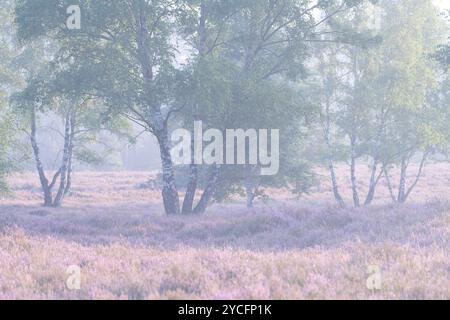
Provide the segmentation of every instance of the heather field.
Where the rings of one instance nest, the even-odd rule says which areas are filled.
[[[308,195],[299,199],[282,190],[267,190],[273,199],[265,202],[257,201],[254,209],[246,209],[243,199],[237,198],[227,203],[213,205],[204,215],[167,217],[162,210],[159,190],[149,188],[147,183],[152,174],[147,172],[76,173],[71,195],[60,209],[42,208],[38,181],[34,173],[17,174],[8,178],[13,192],[0,203],[0,299],[282,299],[450,299],[450,171],[447,164],[435,164],[427,167],[423,178],[406,205],[392,205],[384,180],[381,185],[373,206],[359,209],[339,209],[335,204],[326,178]],[[81,271],[80,289],[69,289],[67,283],[70,266],[78,266]],[[361,181],[367,181],[367,168],[362,166],[358,168]],[[349,190],[347,180],[339,180],[344,190]],[[341,166],[339,176],[346,177]]]
[[[217,0],[0,0],[0,300],[365,300],[450,300],[450,0],[263,0],[241,1]],[[245,303],[231,307],[223,315],[269,315],[269,308]],[[183,305],[178,316],[214,316],[213,307]]]

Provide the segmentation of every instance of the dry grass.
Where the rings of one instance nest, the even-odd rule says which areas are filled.
[[[40,192],[34,174],[26,173],[13,177],[11,181],[16,197],[3,200],[0,206],[0,299],[175,299],[179,298],[256,299],[450,299],[450,203],[445,200],[450,190],[450,172],[442,165],[433,165],[427,169],[425,178],[406,206],[388,205],[388,195],[383,185],[374,206],[370,208],[339,210],[331,200],[330,189],[326,183],[302,200],[295,200],[286,192],[277,191],[278,202],[261,203],[253,210],[246,210],[240,201],[213,206],[206,215],[195,217],[166,217],[162,214],[159,192],[140,188],[150,173],[81,173],[76,177],[73,194],[62,209],[44,209],[40,207]],[[66,269],[72,265],[80,265],[82,273],[81,291],[71,291],[66,288]],[[366,285],[367,269],[371,264],[381,268],[382,290],[369,290]],[[348,189],[348,179],[341,179],[342,188]],[[366,168],[360,167],[361,176],[367,176]]]

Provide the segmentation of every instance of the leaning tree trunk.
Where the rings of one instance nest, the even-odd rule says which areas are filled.
[[[30,138],[31,144],[34,154],[35,161],[43,194],[44,194],[44,207],[51,207],[53,199],[52,198],[52,194],[48,179],[46,178],[45,173],[42,162],[40,156],[40,151],[39,146],[37,140],[36,115],[36,111],[34,105],[31,111],[31,131]]]
[[[190,167],[190,171],[189,180],[186,190],[186,192],[183,203],[182,212],[184,214],[189,214],[193,213],[193,205],[197,188],[198,182],[198,168],[196,164],[192,164]]]
[[[378,175],[377,176],[378,166],[378,160],[374,159],[374,162],[372,166],[371,175],[369,186],[369,188],[365,201],[364,206],[369,206],[372,202],[374,198],[376,190],[376,189],[381,178],[383,173],[383,170],[380,171]]]
[[[74,135],[74,124],[73,113],[69,113],[66,118],[65,129],[63,158],[62,165],[58,171],[53,176],[51,182],[47,179],[40,156],[40,149],[37,140],[36,111],[34,106],[31,111],[31,131],[30,138],[40,182],[44,197],[44,207],[59,207],[62,203],[65,194],[68,187],[66,177],[67,177],[72,157],[73,144],[72,143]],[[58,192],[55,198],[53,200],[53,194],[52,190],[58,181],[58,177],[60,183]]]
[[[334,166],[332,160],[329,160],[329,169],[332,185],[332,186],[334,197],[338,204],[339,204],[340,208],[345,208],[345,203],[341,195],[340,194],[336,176]]]
[[[345,208],[345,203],[340,193],[333,161],[333,159],[330,133],[331,129],[331,121],[330,117],[331,101],[330,97],[327,93],[326,97],[325,108],[325,117],[324,134],[325,140],[328,150],[328,167],[330,175],[332,186],[333,194],[336,201],[341,208]]]
[[[384,167],[383,172],[386,180],[387,186],[393,203],[397,202],[397,200],[394,193],[394,189],[392,185],[388,170],[385,168]]]
[[[195,144],[194,139],[194,135],[192,135],[191,146],[191,161],[189,179],[187,186],[182,208],[182,214],[189,214],[193,213],[193,205],[198,184],[198,166],[195,162],[194,147]]]
[[[386,106],[382,105],[380,117],[380,123],[377,131],[376,142],[376,151],[373,157],[373,163],[372,167],[370,180],[369,189],[364,205],[367,206],[371,204],[374,198],[377,186],[384,172],[383,164],[381,164],[381,169],[378,175],[377,174],[379,162],[379,156],[380,148],[382,144],[382,139],[385,128],[386,114],[385,107]]]
[[[427,160],[428,154],[429,151],[425,151],[422,158],[416,177],[414,181],[407,191],[405,191],[405,194],[403,198],[403,202],[406,202],[409,197],[411,193],[414,189],[422,176],[425,164]],[[405,188],[406,190],[406,185]]]
[[[200,214],[205,212],[207,208],[209,202],[214,193],[219,178],[220,170],[220,166],[215,165],[212,169],[210,174],[208,178],[208,183],[198,203],[193,212],[197,214]]]

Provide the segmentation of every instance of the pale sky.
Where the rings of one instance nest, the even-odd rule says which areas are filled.
[[[435,0],[435,3],[441,7],[446,9],[450,9],[450,0]]]

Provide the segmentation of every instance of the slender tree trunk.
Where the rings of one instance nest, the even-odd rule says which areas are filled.
[[[388,189],[392,200],[394,203],[398,201],[397,200],[395,196],[393,187],[392,186],[388,171],[385,167],[384,170],[384,174],[387,184]]]
[[[339,191],[339,187],[337,181],[333,160],[333,156],[331,142],[331,121],[330,116],[331,102],[331,98],[328,92],[326,96],[325,109],[325,118],[324,133],[326,145],[328,149],[328,166],[332,187],[334,197],[340,208],[345,208],[345,203]]]
[[[373,157],[373,162],[369,186],[369,190],[366,197],[365,204],[363,205],[367,206],[371,204],[374,198],[377,186],[379,182],[382,177],[384,171],[384,167],[382,167],[378,175],[377,174],[378,169],[380,152],[380,148],[382,144],[382,140],[383,134],[385,130],[386,114],[386,109],[384,103],[381,108],[379,117],[380,121],[377,132],[376,139],[376,150]]]
[[[254,207],[254,201],[258,195],[259,189],[259,185],[255,186],[246,187],[247,203],[247,208],[250,209]]]
[[[175,182],[175,176],[173,163],[170,152],[170,144],[168,136],[167,119],[163,119],[160,106],[154,106],[150,100],[146,102],[151,106],[151,115],[147,122],[151,124],[152,130],[158,141],[159,145],[163,176],[163,186],[162,195],[166,214],[180,214],[180,204],[179,197]],[[154,84],[154,74],[150,50],[151,44],[147,22],[147,16],[145,10],[145,2],[142,0],[138,4],[138,13],[136,17],[136,33],[138,48],[138,59],[141,66],[141,70],[144,81],[144,91],[148,97],[153,96],[152,88]]]
[[[407,191],[405,193],[403,202],[406,202],[409,197],[411,193],[414,189],[422,176],[424,167],[428,156],[428,151],[425,151],[423,155],[418,171],[418,172],[414,181]]]
[[[71,112],[69,112],[66,117],[65,124],[64,146],[62,163],[61,170],[60,179],[60,183],[59,188],[54,200],[53,207],[60,207],[62,203],[65,194],[66,186],[67,173],[68,169],[70,154],[70,150],[71,126],[72,128],[71,121]]]
[[[44,197],[44,207],[51,207],[53,199],[52,198],[52,192],[49,186],[49,182],[46,177],[42,162],[40,156],[40,149],[37,140],[36,116],[36,109],[33,105],[31,112],[31,131],[30,138],[31,144],[33,151],[36,165],[36,169],[37,169],[42,190]]]
[[[375,193],[376,189],[377,186],[382,174],[382,171],[377,177],[378,166],[378,162],[375,158],[372,167],[370,180],[369,184],[369,188],[365,201],[364,205],[367,206],[371,204],[374,198]]]
[[[160,153],[162,165],[163,181],[163,188],[162,195],[164,204],[165,212],[170,215],[180,213],[180,207],[178,191],[176,186],[174,168],[170,152],[170,145],[167,131],[167,127],[164,127],[163,131],[158,133],[157,136],[159,143],[160,149]]]
[[[73,161],[73,158],[72,160],[73,155],[74,154],[70,153],[68,166],[67,173],[67,179],[66,186],[64,190],[64,196],[68,196],[71,191],[72,181]]]
[[[67,173],[67,181],[66,186],[64,192],[64,196],[66,196],[70,193],[72,184],[73,159],[74,142],[75,138],[76,122],[76,113],[75,110],[72,114],[71,121],[71,128],[69,147],[69,159]]]
[[[192,156],[190,168],[189,180],[187,185],[185,197],[183,202],[182,211],[183,214],[189,214],[193,213],[194,209],[194,201],[196,192],[198,185],[198,178],[199,168],[195,161],[194,147],[195,143],[194,139],[194,135],[192,133],[191,148],[191,154]],[[200,10],[200,15],[198,31],[198,52],[201,60],[204,58],[208,51],[207,44],[207,31],[206,26],[207,10],[204,1],[201,1]],[[195,103],[193,111],[193,118],[192,116],[194,122],[200,120],[198,107]]]
[[[193,135],[192,134],[191,147],[191,163],[190,168],[189,181],[187,186],[182,208],[182,214],[191,214],[193,211],[193,205],[195,197],[197,187],[198,183],[198,167],[194,160],[195,156],[194,153],[194,146],[195,144]]]
[[[206,211],[209,202],[211,198],[214,193],[219,177],[220,171],[220,166],[215,165],[211,170],[211,172],[208,178],[208,183],[197,205],[194,210],[194,213],[198,214],[203,213]]]
[[[184,214],[189,214],[193,213],[193,205],[197,188],[198,180],[198,168],[196,164],[192,164],[190,167],[190,172],[188,186],[187,184],[186,192],[183,203],[182,212]]]
[[[397,202],[402,203],[404,203],[406,199],[405,200],[406,184],[406,176],[408,164],[407,163],[407,159],[404,157],[403,157],[401,162],[399,186],[397,200]]]
[[[253,202],[255,198],[254,188],[252,182],[250,181],[246,181],[245,184],[246,196],[246,200],[247,208],[249,209],[253,208]]]
[[[246,193],[247,197],[246,204],[248,209],[250,209],[254,207],[253,202],[255,198],[255,196],[254,191],[252,187],[246,187]]]
[[[341,195],[340,194],[334,167],[333,163],[330,159],[329,161],[329,169],[332,185],[332,186],[334,197],[340,207],[341,208],[345,208],[345,203]]]
[[[351,173],[351,177],[352,193],[354,205],[356,207],[360,207],[360,203],[357,186],[356,171],[356,155],[355,144],[355,140],[352,136],[351,141],[351,162],[350,167]]]
[[[247,208],[249,209],[253,208],[255,198],[256,198],[259,186],[259,181],[255,181],[258,179],[257,174],[257,169],[259,169],[255,166],[249,165],[245,167],[245,172],[244,185],[246,193],[246,198]]]
[[[357,98],[357,93],[359,81],[358,66],[358,50],[354,47],[352,50],[352,64],[354,80],[353,87],[353,100],[351,108],[352,109],[351,132],[350,136],[351,150],[351,179],[353,202],[355,207],[360,207],[360,201],[358,193],[357,181],[356,176],[356,164],[357,158],[356,151],[357,129],[357,125],[359,121],[357,114],[358,103]]]

